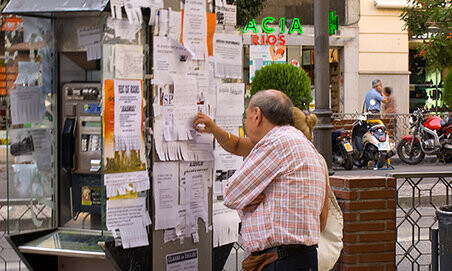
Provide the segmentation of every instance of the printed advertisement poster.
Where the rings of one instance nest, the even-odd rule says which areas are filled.
[[[145,163],[145,149],[142,132],[143,112],[143,99],[142,82],[139,80],[104,80],[104,117],[103,121],[104,129],[104,153],[105,177],[104,182],[107,187],[107,197],[116,196],[116,194],[109,192],[108,186],[114,186],[120,191],[124,191],[121,187],[131,183],[136,192],[143,191],[149,188],[149,180]],[[123,92],[119,97],[115,97],[120,88]],[[119,148],[115,145],[119,142],[126,147]],[[123,99],[127,95],[126,91],[131,95],[131,99]],[[124,112],[114,112],[122,108]],[[115,103],[121,104],[122,107],[115,106]],[[129,139],[127,140],[118,140],[118,138]]]
[[[280,63],[285,64],[287,56],[286,51],[286,46],[282,45],[250,45],[250,83],[254,79],[255,73],[263,67],[270,64],[275,63]]]

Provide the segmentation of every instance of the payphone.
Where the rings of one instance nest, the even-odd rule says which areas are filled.
[[[72,216],[77,218],[77,214],[81,212],[88,212],[92,214],[101,214],[101,194],[103,187],[101,183],[101,129],[102,125],[100,100],[101,102],[101,87],[100,83],[85,82],[79,83],[68,83],[62,86],[62,118],[64,122],[62,129],[62,167],[64,171],[64,178],[70,182],[69,187],[70,204]]]

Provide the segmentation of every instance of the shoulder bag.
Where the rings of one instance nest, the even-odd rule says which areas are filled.
[[[330,187],[329,180],[328,168],[324,160],[326,171],[328,191],[328,202],[329,204],[327,221],[325,229],[321,232],[318,247],[318,271],[328,271],[332,269],[340,256],[343,245],[342,236],[343,238],[343,215],[339,205],[333,192]]]

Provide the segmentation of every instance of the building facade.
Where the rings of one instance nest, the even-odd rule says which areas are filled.
[[[330,68],[329,72],[330,84],[330,107],[334,113],[348,113],[361,112],[365,95],[371,88],[371,82],[375,79],[381,79],[384,86],[389,86],[393,88],[393,94],[397,102],[398,113],[409,113],[409,79],[410,75],[408,62],[409,58],[408,35],[400,18],[401,8],[405,5],[399,1],[351,0],[330,1],[330,10],[338,16],[339,30],[334,34],[329,36],[330,54]],[[266,7],[260,17],[256,19],[258,26],[265,17],[270,16],[274,17],[277,23],[281,17],[287,19],[299,18],[303,28],[303,33],[299,34],[295,32],[291,34],[286,33],[285,38],[287,49],[286,62],[291,63],[297,63],[310,74],[314,98],[314,41],[313,1],[277,1],[269,0]],[[250,33],[244,33],[244,46],[254,46]],[[248,76],[249,70],[247,64],[252,62],[252,59],[245,58],[245,80]],[[250,55],[245,53],[246,57]]]

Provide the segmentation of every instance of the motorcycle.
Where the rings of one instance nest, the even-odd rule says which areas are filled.
[[[400,159],[407,164],[414,165],[420,163],[424,158],[426,154],[432,154],[436,156],[445,163],[452,161],[452,117],[447,122],[438,116],[431,116],[424,118],[425,109],[416,109],[412,114],[410,121],[411,130],[410,135],[404,136],[397,146],[397,153]]]
[[[367,115],[371,113],[362,113],[364,114],[353,123],[352,134],[352,140],[354,164],[358,167],[367,166],[369,161],[373,161],[376,168],[381,168],[386,165],[389,158],[393,156],[395,152],[390,141],[389,135],[383,122],[378,119],[368,119]]]
[[[347,170],[351,170],[353,167],[353,159],[352,152],[353,154],[353,149],[349,141],[349,133],[342,128],[333,131],[332,134],[333,161],[336,165],[344,167]]]

